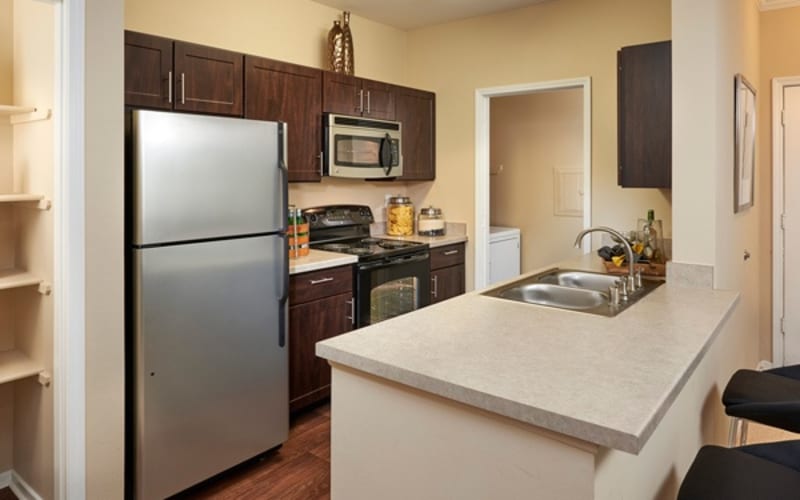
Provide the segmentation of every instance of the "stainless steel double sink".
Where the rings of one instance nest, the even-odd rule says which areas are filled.
[[[545,306],[571,310],[612,317],[629,307],[663,283],[663,281],[643,278],[641,287],[617,304],[610,300],[609,287],[616,286],[618,280],[628,277],[584,271],[554,268],[483,293],[488,296]]]

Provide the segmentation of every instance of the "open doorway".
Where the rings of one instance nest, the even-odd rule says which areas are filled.
[[[476,91],[476,172],[475,283],[477,289],[489,284],[490,226],[497,225],[520,227],[522,235],[522,273],[567,257],[572,236],[591,223],[591,91],[589,78],[481,89]],[[590,242],[586,241],[583,251],[589,251]]]

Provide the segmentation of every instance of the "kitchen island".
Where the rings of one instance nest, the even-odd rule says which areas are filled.
[[[317,353],[333,366],[332,425],[332,494],[334,499],[385,498],[541,498],[545,499],[650,498],[665,496],[676,486],[678,470],[687,468],[704,428],[709,395],[714,393],[714,361],[706,356],[735,310],[739,295],[733,292],[681,287],[666,283],[614,318],[610,318],[498,299],[475,292],[317,344]],[[570,268],[596,268],[599,262],[589,255]]]

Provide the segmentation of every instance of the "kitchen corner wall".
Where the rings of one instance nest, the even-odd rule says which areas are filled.
[[[428,200],[442,207],[449,219],[468,222],[468,234],[474,234],[475,220],[475,156],[475,91],[482,88],[584,77],[592,77],[592,224],[631,229],[650,207],[664,220],[666,237],[671,235],[670,190],[642,189],[622,189],[617,186],[616,80],[616,51],[622,46],[671,39],[670,0],[560,0],[503,13],[464,20],[412,31],[409,40],[409,73],[412,85],[437,91],[437,178],[426,198],[417,202],[424,205]],[[467,288],[474,286],[473,266],[467,265]],[[469,245],[466,262],[473,262],[473,250]],[[516,210],[528,210],[524,205]]]
[[[134,30],[323,69],[327,68],[327,33],[335,19],[340,19],[341,11],[307,0],[238,0],[234,2],[220,2],[215,0],[125,0],[125,29]],[[351,16],[355,50],[355,72],[358,76],[407,86],[407,32],[356,16]],[[338,203],[357,203],[371,206],[378,220],[383,220],[385,194],[401,194],[413,196],[415,202],[425,196],[427,183],[413,183],[416,189],[413,193],[409,191],[411,184],[396,182],[381,183],[326,178],[320,183],[290,183],[290,202],[301,208]]]
[[[759,90],[757,97],[758,107],[759,146],[757,150],[758,158],[757,168],[762,172],[756,185],[755,203],[761,205],[759,220],[760,229],[758,238],[762,246],[762,253],[771,255],[772,229],[772,180],[767,173],[772,171],[772,103],[771,80],[776,77],[800,76],[800,60],[797,56],[800,51],[800,6],[762,12],[760,16],[760,77],[756,77]],[[772,294],[772,270],[770,258],[759,259],[759,275],[762,281],[759,297],[760,299],[759,311],[763,311],[759,319],[759,352],[761,358],[769,359],[772,348],[771,321]]]

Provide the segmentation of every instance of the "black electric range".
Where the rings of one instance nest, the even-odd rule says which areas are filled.
[[[416,253],[428,252],[429,248],[428,244],[414,241],[398,240],[370,237],[370,224],[375,221],[371,210],[368,206],[358,205],[334,205],[304,209],[301,213],[309,223],[310,237],[310,246],[315,249],[357,255],[360,263]]]
[[[354,265],[355,303],[355,327],[361,327],[391,318],[425,306],[430,303],[430,279],[429,245],[420,242],[370,237],[370,225],[375,220],[369,207],[360,205],[332,205],[305,209],[301,212],[309,223],[310,247],[314,249],[350,254],[358,256],[358,263]]]

